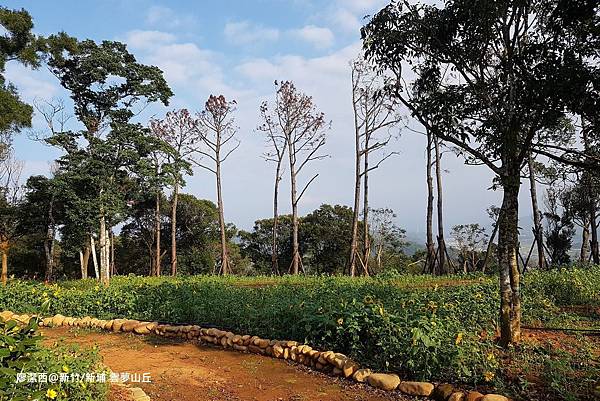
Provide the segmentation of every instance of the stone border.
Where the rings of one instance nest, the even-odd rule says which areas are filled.
[[[465,393],[457,390],[450,384],[442,384],[436,385],[426,382],[402,381],[397,374],[377,373],[362,367],[345,355],[331,351],[318,351],[309,346],[293,341],[284,341],[264,339],[257,336],[242,335],[213,328],[202,328],[197,325],[172,325],[126,319],[101,320],[87,316],[83,318],[66,317],[58,314],[52,317],[43,318],[40,322],[40,326],[51,327],[63,326],[96,328],[116,332],[127,332],[142,335],[154,334],[162,337],[192,340],[242,352],[247,352],[292,361],[331,375],[353,380],[360,383],[364,383],[386,391],[398,391],[406,395],[428,397],[437,401],[511,401],[507,397],[496,394],[482,394],[478,392]],[[0,312],[0,317],[6,320],[12,319],[25,324],[35,315],[17,315],[10,311]]]
[[[120,383],[113,383],[111,384],[122,388],[129,392],[130,397],[131,401],[151,401],[150,397],[140,388],[138,387],[130,387],[124,384]]]

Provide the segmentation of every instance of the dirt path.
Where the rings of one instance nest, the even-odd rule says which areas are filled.
[[[353,384],[345,380],[333,378],[281,360],[219,349],[186,342],[179,342],[151,336],[137,336],[129,334],[104,333],[60,327],[42,330],[45,344],[50,346],[58,341],[69,343],[78,343],[83,346],[98,346],[105,363],[113,372],[150,373],[152,382],[138,384],[154,401],[342,401],[366,401],[409,400],[399,396],[382,393],[363,385]],[[113,396],[113,401],[119,400],[119,396]]]

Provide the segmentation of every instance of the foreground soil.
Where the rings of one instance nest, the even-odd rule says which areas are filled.
[[[134,384],[146,392],[153,401],[195,401],[199,400],[214,401],[362,401],[410,400],[398,395],[380,392],[364,385],[354,384],[348,381],[327,376],[281,360],[219,349],[187,342],[181,342],[150,336],[137,336],[129,334],[118,334],[60,327],[42,329],[45,345],[50,346],[61,341],[68,344],[76,343],[88,347],[97,345],[105,363],[113,372],[150,373],[152,383]],[[111,401],[123,401],[123,396],[116,387],[111,393]]]

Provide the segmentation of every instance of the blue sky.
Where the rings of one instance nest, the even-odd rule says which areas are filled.
[[[259,157],[265,149],[263,139],[255,132],[260,102],[274,97],[273,80],[293,80],[299,88],[314,97],[316,104],[332,122],[326,151],[331,157],[312,166],[320,175],[303,200],[301,212],[306,213],[325,203],[351,205],[353,190],[353,133],[350,91],[349,61],[360,54],[360,27],[363,16],[373,13],[385,4],[385,0],[289,0],[157,1],[139,0],[57,1],[4,1],[6,7],[27,9],[34,18],[36,32],[47,35],[62,30],[81,39],[119,40],[127,43],[130,50],[141,62],[157,65],[162,69],[175,94],[168,108],[157,106],[148,109],[143,117],[162,116],[169,109],[185,107],[197,111],[210,94],[223,94],[238,101],[237,121],[241,146],[224,167],[224,194],[226,219],[247,230],[255,220],[271,215],[273,168]],[[389,207],[396,211],[399,225],[413,232],[423,232],[426,195],[424,150],[425,142],[422,136],[406,130],[392,146],[399,154],[374,173],[371,188],[373,207]],[[491,176],[484,167],[467,167],[450,152],[444,156],[445,199],[448,229],[455,224],[478,222],[488,225],[485,209],[492,203],[499,204],[500,193],[487,190],[491,183]],[[37,98],[69,98],[46,70],[32,71],[16,65],[8,65],[7,77],[18,86],[27,102]],[[25,161],[24,177],[31,174],[48,174],[50,162],[60,155],[58,151],[31,140],[25,132],[15,139],[16,156]],[[203,171],[197,171],[184,190],[202,198],[215,199],[214,178]],[[289,202],[288,183],[284,180],[281,201],[284,213]],[[522,215],[528,215],[527,198],[522,197]],[[34,122],[34,131],[44,128],[38,116]],[[303,180],[312,176],[307,169]]]

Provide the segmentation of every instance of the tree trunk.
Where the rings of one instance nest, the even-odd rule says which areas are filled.
[[[86,279],[87,277],[87,273],[84,269],[84,258],[83,253],[80,249],[79,251],[79,257],[80,263],[81,277],[82,279]]]
[[[273,220],[271,260],[272,264],[272,274],[276,275],[280,274],[278,262],[278,221],[279,217],[278,212],[278,201],[279,183],[281,179],[281,166],[282,160],[280,157],[277,162],[276,171],[275,183],[274,187],[273,208]]]
[[[8,247],[5,241],[3,243],[0,251],[2,255],[2,267],[1,278],[2,284],[4,287],[7,283],[8,271]]]
[[[172,200],[171,211],[171,272],[172,276],[177,276],[177,243],[176,234],[177,212],[177,207],[179,191],[179,184],[178,180],[175,180]]]
[[[349,275],[353,277],[356,275],[356,258],[358,254],[358,233],[359,213],[360,203],[361,181],[361,160],[359,134],[357,130],[356,137],[356,149],[355,172],[354,204],[353,209],[353,217],[351,237],[350,256],[349,254],[348,271]]]
[[[598,231],[597,216],[595,208],[591,212],[590,226],[591,240],[591,251],[593,263],[600,266],[600,251],[598,239]]]
[[[590,246],[590,226],[589,221],[584,221],[582,229],[582,243],[580,251],[580,263],[584,265],[588,263],[588,254]],[[590,219],[585,219],[588,220]]]
[[[219,216],[220,233],[221,243],[221,273],[224,275],[228,275],[230,271],[227,247],[227,243],[226,230],[224,216],[224,209],[222,195],[221,175],[220,166],[220,162],[217,162],[216,167],[217,196]],[[216,159],[219,160],[219,154],[217,151]]]
[[[363,195],[363,267],[365,276],[369,276],[369,262],[371,251],[371,244],[369,232],[369,203],[368,194],[369,186],[368,188],[369,168],[369,137],[366,135],[364,146],[365,151],[364,154],[363,179],[364,192]]]
[[[438,242],[438,274],[444,274],[447,272],[445,267],[446,261],[446,255],[447,253],[445,243],[444,235],[443,212],[443,188],[442,181],[441,160],[440,147],[438,138],[434,135],[435,155],[437,194],[437,214],[438,236],[437,238]]]
[[[54,257],[54,228],[49,225],[47,230],[47,234],[46,239],[44,242],[44,248],[46,261],[45,280],[47,282],[51,281],[53,273]]]
[[[88,276],[88,270],[89,260],[91,252],[91,246],[89,245],[84,245],[83,253],[83,257],[81,261],[82,265],[81,267],[82,269],[82,278],[87,280]],[[90,241],[87,242],[90,243]]]
[[[114,231],[113,233],[111,229],[109,232],[110,244],[110,277],[114,277],[116,269],[115,262],[115,240]]]
[[[506,347],[510,344],[519,343],[521,334],[520,325],[521,318],[520,289],[518,263],[518,198],[520,186],[520,171],[516,169],[511,175],[504,177],[503,184],[504,193],[499,222],[499,234],[498,249],[500,272],[501,306],[500,311],[501,344]]]
[[[297,192],[296,185],[296,178],[295,173],[292,173],[291,178],[291,187],[292,209],[292,254],[291,273],[295,275],[299,274],[300,259],[299,244],[299,238],[298,233],[299,229],[298,210]]]
[[[99,221],[99,235],[100,257],[100,278],[103,285],[108,286],[108,268],[106,255],[107,253],[106,225],[106,219],[102,210]]]
[[[93,236],[90,236],[91,249],[95,274],[95,278],[99,280],[100,276],[98,266],[97,256],[95,242]]]
[[[494,225],[492,235],[491,235],[486,249],[486,253],[482,268],[482,272],[485,273],[488,263],[490,255],[492,250],[493,242],[497,234],[499,225],[499,217],[498,219]]]
[[[160,193],[161,192],[157,191],[155,205],[155,242],[156,246],[155,251],[156,252],[155,257],[155,273],[158,278],[161,274],[161,246],[160,242],[161,238],[161,227],[160,204]]]
[[[538,256],[538,269],[544,269],[546,266],[543,237],[543,231],[541,219],[541,214],[538,205],[537,196],[537,192],[533,160],[531,153],[528,157],[528,164],[530,185],[530,189],[533,213],[534,232]]]
[[[426,169],[428,196],[427,201],[426,230],[427,228],[426,239],[426,244],[427,254],[425,270],[432,274],[435,274],[436,258],[436,254],[433,236],[433,212],[434,194],[432,170],[432,152],[433,140],[431,132],[427,129],[427,147],[426,151],[427,157],[427,169]]]

